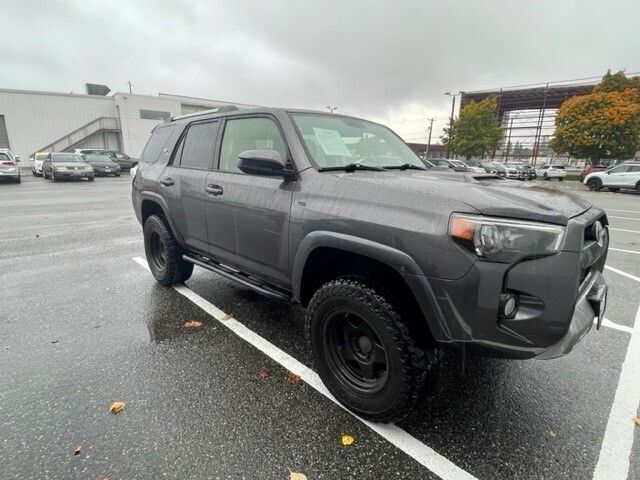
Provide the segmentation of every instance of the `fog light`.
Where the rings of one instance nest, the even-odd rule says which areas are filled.
[[[500,315],[503,317],[508,318],[512,317],[515,313],[518,305],[516,297],[512,294],[502,294],[500,300]]]

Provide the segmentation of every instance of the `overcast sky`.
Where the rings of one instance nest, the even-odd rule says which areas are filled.
[[[339,111],[387,122],[407,140],[423,141],[429,117],[436,117],[434,140],[439,137],[451,104],[444,91],[473,90],[603,75],[607,68],[640,71],[640,0],[507,1],[481,0],[453,1],[387,1],[307,0],[147,1],[0,0],[2,30],[0,46],[0,87],[7,88],[83,92],[84,82],[105,83],[114,91],[125,91],[127,79],[134,83],[134,93],[145,94],[163,92],[255,104],[323,109],[328,105],[338,106]]]

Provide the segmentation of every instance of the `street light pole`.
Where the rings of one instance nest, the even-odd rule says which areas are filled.
[[[445,92],[445,95],[452,97],[452,105],[450,117],[449,130],[449,143],[447,147],[447,151],[446,158],[450,158],[451,148],[452,132],[453,120],[455,108],[456,100],[456,96],[460,95],[463,92],[459,92],[453,95],[451,92]]]
[[[432,119],[429,119],[430,123],[429,130],[427,146],[426,145],[425,159],[429,158],[430,146],[432,131],[433,124],[434,120],[434,118],[430,118]]]

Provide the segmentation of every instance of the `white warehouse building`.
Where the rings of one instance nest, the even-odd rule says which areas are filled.
[[[0,148],[10,148],[14,154],[21,157],[21,167],[30,167],[30,158],[38,151],[70,151],[76,148],[95,148],[118,150],[138,159],[155,125],[172,117],[227,105],[238,105],[234,103],[161,93],[157,96],[125,93],[115,93],[111,95],[96,95],[5,89],[0,89]]]

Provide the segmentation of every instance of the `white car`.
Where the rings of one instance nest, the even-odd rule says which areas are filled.
[[[43,162],[45,158],[48,154],[48,152],[37,152],[32,158],[32,172],[34,176],[43,176]]]
[[[537,178],[546,180],[550,180],[556,178],[560,181],[564,180],[566,176],[566,171],[564,165],[543,165],[536,169],[536,174]]]
[[[614,167],[605,171],[596,171],[589,174],[584,178],[583,182],[590,190],[595,191],[605,187],[612,191],[616,191],[620,189],[633,189],[640,192],[640,162],[628,162]]]

